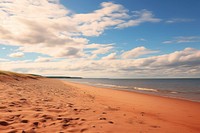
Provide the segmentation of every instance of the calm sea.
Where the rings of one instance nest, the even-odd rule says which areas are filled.
[[[64,80],[76,82],[80,83],[87,84],[94,86],[116,89],[125,90],[143,93],[149,94],[153,94],[162,96],[171,97],[177,98],[190,100],[192,101],[196,101],[200,102],[200,81],[199,77],[198,79],[191,78],[193,79],[90,79],[84,78],[82,79],[64,79]]]

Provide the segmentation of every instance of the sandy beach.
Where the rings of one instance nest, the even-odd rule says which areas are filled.
[[[200,103],[183,100],[162,97],[137,93],[117,90],[94,87],[86,85],[62,81],[54,79],[49,79],[41,77],[14,75],[6,75],[2,74],[0,78],[0,133],[66,133],[71,132],[78,133],[82,132],[87,133],[175,133],[179,132],[184,133],[199,133],[200,129]]]

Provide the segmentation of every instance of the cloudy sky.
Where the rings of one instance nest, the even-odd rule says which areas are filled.
[[[0,0],[0,69],[5,70],[46,75],[64,75],[71,76],[94,77],[127,78],[176,77],[200,77],[200,0],[151,0],[114,0],[110,1],[96,0]]]

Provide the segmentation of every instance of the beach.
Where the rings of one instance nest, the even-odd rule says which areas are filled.
[[[76,83],[34,76],[8,75],[0,75],[0,133],[67,133],[73,132],[78,133],[82,132],[87,133],[175,133],[179,132],[186,133],[198,133],[200,130],[200,103],[184,100],[177,99],[126,91],[116,90],[106,88],[102,88]]]

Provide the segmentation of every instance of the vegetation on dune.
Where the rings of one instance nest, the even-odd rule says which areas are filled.
[[[42,77],[39,75],[29,74],[15,73],[17,72],[4,71],[0,70],[0,76],[10,76],[14,77],[27,78],[31,78]]]

